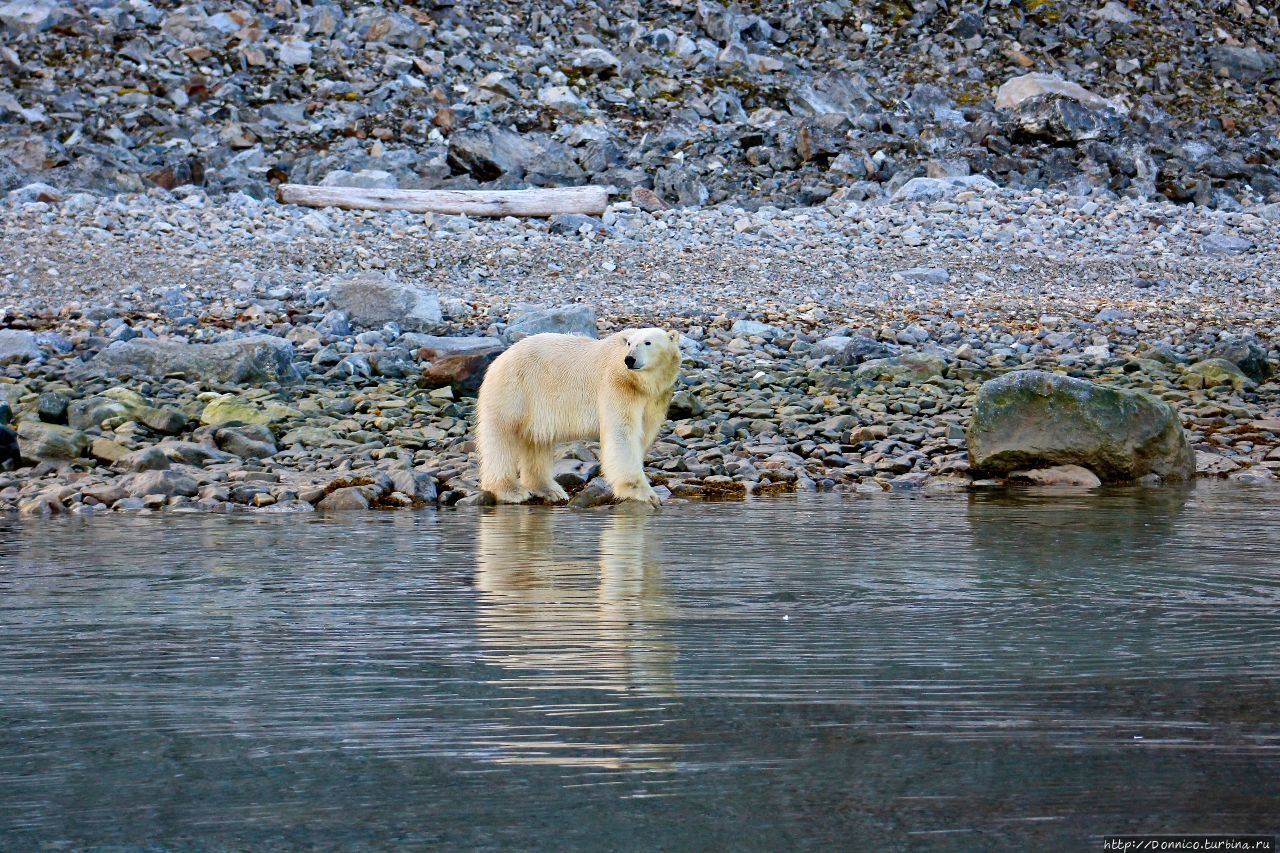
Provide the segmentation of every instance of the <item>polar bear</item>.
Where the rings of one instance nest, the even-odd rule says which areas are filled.
[[[501,502],[518,503],[536,495],[554,501],[567,500],[567,494],[552,477],[552,449],[557,442],[599,438],[601,445],[601,464],[604,475],[617,499],[661,504],[643,472],[644,455],[665,419],[679,369],[678,333],[651,328],[624,330],[601,340],[550,332],[524,338],[503,353],[490,365],[480,388],[477,405],[477,449],[479,454],[481,487]]]

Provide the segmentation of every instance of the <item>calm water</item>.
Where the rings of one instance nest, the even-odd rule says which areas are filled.
[[[1101,834],[1145,832],[1275,832],[1280,827],[1280,493],[1203,485],[1194,492],[1160,490],[1092,496],[802,499],[671,507],[658,516],[519,508],[325,517],[168,517],[0,523],[0,848],[295,849],[477,848],[588,849],[1101,849]]]

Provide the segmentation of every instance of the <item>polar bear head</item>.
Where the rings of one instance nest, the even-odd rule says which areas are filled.
[[[627,345],[627,352],[624,359],[625,366],[633,371],[654,370],[669,370],[679,364],[680,355],[678,346],[679,332],[666,332],[659,328],[644,328],[646,329],[628,330],[622,333]]]

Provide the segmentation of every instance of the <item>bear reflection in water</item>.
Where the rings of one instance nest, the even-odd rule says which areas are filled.
[[[544,508],[503,506],[487,511],[480,516],[477,538],[478,639],[485,650],[485,661],[516,673],[512,681],[522,687],[588,688],[632,695],[674,696],[673,665],[676,653],[670,627],[671,607],[658,562],[650,554],[653,536],[647,508],[620,506],[602,517],[597,539],[584,540],[582,517],[574,517],[575,524],[556,529],[558,512]],[[585,527],[590,536],[595,525]]]
[[[650,554],[652,532],[647,507],[616,507],[609,516],[574,517],[571,524],[555,525],[564,513],[540,507],[499,506],[480,515],[477,538],[477,636],[483,662],[503,673],[490,683],[513,691],[508,721],[477,741],[487,760],[502,764],[532,764],[600,770],[653,772],[671,770],[679,746],[656,738],[667,727],[670,701],[675,695],[673,668],[677,653],[670,624],[672,612],[659,564]],[[652,734],[637,739],[637,728]]]

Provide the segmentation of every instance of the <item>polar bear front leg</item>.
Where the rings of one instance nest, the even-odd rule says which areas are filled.
[[[644,450],[640,411],[630,412],[601,412],[601,467],[615,497],[619,500],[632,500],[648,503],[656,508],[661,506],[661,502],[643,473]]]

